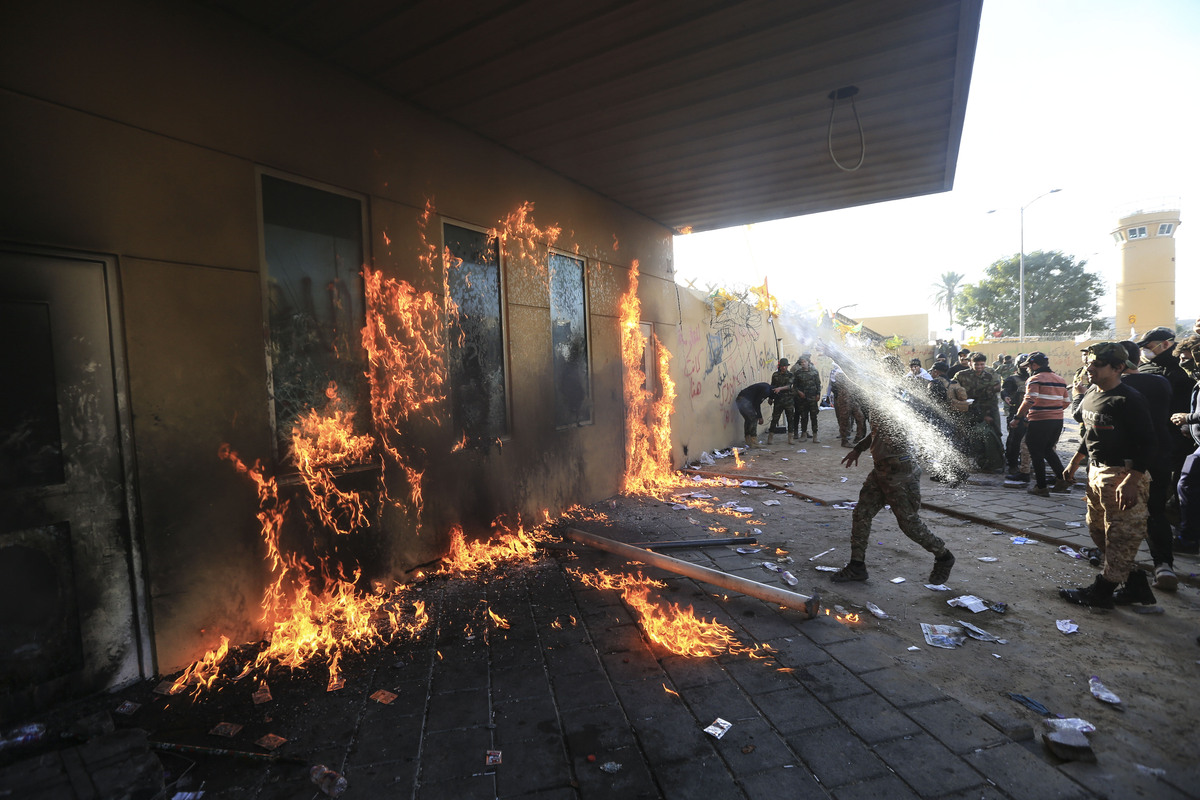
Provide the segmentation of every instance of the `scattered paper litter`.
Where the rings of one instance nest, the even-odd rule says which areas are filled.
[[[740,493],[748,496],[750,493],[748,491],[744,490],[740,490]]]
[[[1077,528],[1081,527],[1083,523],[1077,522],[1066,522],[1065,525],[1066,527]]]
[[[1057,551],[1075,559],[1084,559],[1083,555],[1074,549],[1067,545],[1060,545]]]
[[[780,490],[776,490],[775,493],[781,495],[789,494],[790,493],[785,490],[781,489]]]
[[[951,591],[950,587],[943,584],[934,585],[932,584],[923,584],[925,588],[926,588],[932,591],[936,591],[940,592],[945,591]]]
[[[822,557],[836,550],[836,547],[832,547],[814,556],[813,556],[808,559],[810,562]]]
[[[781,457],[781,460],[787,462],[785,461],[789,461],[789,459],[785,457]]]
[[[843,476],[839,478],[841,482],[846,482],[849,480],[848,477]]]
[[[1007,644],[1007,640],[995,636],[965,621],[958,620],[957,623],[967,629],[968,635],[972,638],[980,641],[991,642],[1002,644]]]
[[[209,731],[209,734],[231,738],[235,736],[242,730],[243,726],[237,723],[220,722]]]
[[[974,613],[978,613],[987,609],[985,602],[980,598],[973,595],[963,595],[947,601],[948,605],[965,608],[972,611]]]
[[[890,619],[889,615],[878,606],[871,602],[867,602],[866,606],[869,612],[879,619]]]
[[[691,507],[684,504],[678,503],[674,503],[669,507],[673,510],[687,510]]]
[[[965,642],[966,636],[962,629],[948,625],[933,625],[925,623],[920,623],[925,640],[929,645],[945,649],[954,649]]]
[[[1070,634],[1079,630],[1078,625],[1073,622],[1073,620],[1067,619],[1056,620],[1056,627],[1064,634]]]
[[[1027,537],[1019,536],[1012,536],[1010,538],[1013,544],[1021,545],[1024,544],[1036,544],[1036,540]]]
[[[694,518],[688,517],[687,520],[690,524],[695,525],[701,525],[700,521]]]
[[[733,509],[737,512],[742,513],[753,513],[755,508],[747,506],[737,506]]]
[[[1141,774],[1153,777],[1165,778],[1167,774],[1166,770],[1161,768],[1153,768],[1139,763],[1135,763],[1136,770]]]
[[[998,530],[994,530],[990,532],[992,533],[990,534],[997,535],[1002,535],[1006,532]]]
[[[782,501],[777,500],[766,500],[762,503],[766,506],[780,506]]]
[[[274,750],[287,742],[287,739],[272,733],[268,733],[256,740],[255,744],[267,750]]]
[[[985,556],[983,557],[978,557],[977,560],[988,563],[996,562],[999,560],[997,557]]]
[[[835,572],[839,571],[839,568],[834,566],[823,566],[819,565],[814,568],[818,571],[827,572]]]
[[[1097,676],[1090,676],[1089,683],[1090,690],[1094,697],[1101,701],[1118,707],[1121,702],[1120,698],[1103,684]]]
[[[801,453],[803,454],[807,453],[807,450],[805,449],[800,449],[802,450],[798,450],[797,453]]]
[[[906,579],[903,577],[894,577],[890,582],[894,584],[899,584],[905,582]]]
[[[920,649],[919,647],[914,645],[915,646],[909,646],[906,650],[913,651],[919,651]]]
[[[768,484],[754,480],[749,479],[741,482],[741,486],[745,487],[754,488],[767,488]]]
[[[708,726],[703,731],[718,739],[722,738],[728,730],[732,727],[732,723],[718,717]]]
[[[779,573],[784,571],[782,567],[775,563],[767,561],[761,563],[762,567],[771,571]]]
[[[764,548],[758,547],[736,547],[736,552],[740,554],[755,554],[760,552]]]

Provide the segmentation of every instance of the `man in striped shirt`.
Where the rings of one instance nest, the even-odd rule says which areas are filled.
[[[1025,438],[1030,455],[1033,476],[1037,484],[1027,490],[1031,494],[1049,498],[1051,491],[1064,493],[1069,492],[1070,484],[1060,477],[1063,473],[1063,466],[1056,452],[1056,446],[1063,428],[1063,410],[1069,405],[1067,384],[1062,377],[1051,371],[1047,357],[1043,352],[1035,351],[1029,355],[1028,362],[1032,373],[1026,384],[1025,396],[1014,419],[1027,423]],[[1045,468],[1047,463],[1053,468],[1056,477],[1053,487],[1048,487]]]

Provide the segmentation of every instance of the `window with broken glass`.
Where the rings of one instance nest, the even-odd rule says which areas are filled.
[[[447,223],[443,227],[444,244],[449,256],[445,265],[450,309],[447,321],[448,357],[451,410],[455,431],[476,442],[494,440],[508,433],[504,332],[502,308],[502,276],[498,239],[483,232]]]
[[[585,263],[583,259],[550,251],[548,261],[549,267],[555,409],[555,424],[559,427],[583,424],[592,421],[587,325]]]
[[[264,174],[261,179],[263,240],[266,264],[266,298],[269,327],[269,358],[277,455],[283,461],[290,456],[292,430],[297,421],[313,410],[327,410],[332,402],[342,411],[354,411],[354,433],[365,433],[369,419],[369,389],[365,375],[366,360],[360,339],[365,320],[365,301],[361,269],[364,261],[362,200]]]

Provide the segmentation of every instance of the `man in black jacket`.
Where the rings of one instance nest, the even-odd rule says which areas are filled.
[[[1139,372],[1161,375],[1171,384],[1171,392],[1170,413],[1188,413],[1191,392],[1195,382],[1182,366],[1176,352],[1175,330],[1168,327],[1158,327],[1147,332],[1137,343],[1143,354],[1143,360],[1138,368]],[[1189,436],[1177,429],[1171,432],[1172,447],[1168,456],[1171,470],[1171,483],[1174,487],[1179,481],[1184,461],[1194,448]],[[1173,491],[1168,501],[1169,512],[1177,516],[1179,499]]]

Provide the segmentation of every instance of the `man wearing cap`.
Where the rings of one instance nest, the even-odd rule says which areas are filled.
[[[909,363],[910,376],[905,377],[918,378],[927,381],[932,379],[931,374],[923,368],[920,358],[912,358]]]
[[[1190,554],[1200,553],[1200,382],[1193,386],[1189,404],[1189,412],[1173,413],[1170,418],[1171,422],[1189,435],[1195,449],[1185,459],[1177,485],[1180,514],[1180,535],[1174,540],[1173,550]]]
[[[811,437],[814,443],[819,443],[818,432],[819,403],[821,391],[821,379],[818,371],[812,363],[811,353],[804,353],[799,357],[797,365],[793,369],[794,386],[796,391],[795,414],[799,430],[793,428],[794,438],[803,439],[808,436],[807,432],[811,421]]]
[[[970,368],[970,359],[971,351],[967,348],[963,348],[958,353],[958,362],[950,367],[946,377],[949,379],[954,379],[957,373],[962,370]]]
[[[936,556],[929,579],[930,584],[942,584],[948,579],[955,559],[942,540],[930,531],[919,517],[920,499],[920,468],[913,459],[909,441],[903,425],[891,415],[889,406],[884,402],[871,406],[872,429],[842,460],[843,466],[855,466],[862,452],[871,449],[874,466],[864,481],[852,518],[850,563],[830,577],[833,582],[867,581],[868,573],[865,563],[865,554],[869,542],[872,519],[886,504],[890,506],[900,528],[908,537]]]
[[[763,401],[772,397],[774,391],[769,383],[761,382],[747,387],[740,391],[735,400],[735,406],[744,419],[744,442],[747,447],[751,447],[756,443],[757,425],[763,423],[761,405]]]
[[[787,428],[787,443],[792,445],[792,433],[795,428],[795,415],[794,408],[795,392],[792,373],[788,369],[790,362],[786,357],[778,360],[778,367],[771,377],[771,386],[775,395],[771,422],[768,430],[767,445],[772,444],[774,432],[781,415],[784,415]]]
[[[1072,589],[1059,588],[1059,595],[1069,602],[1096,608],[1114,607],[1113,594],[1118,585],[1129,580],[1138,548],[1146,533],[1148,482],[1146,473],[1150,462],[1154,433],[1149,408],[1143,395],[1122,382],[1121,377],[1127,366],[1127,352],[1119,343],[1105,342],[1092,346],[1088,367],[1089,377],[1095,389],[1086,393],[1079,407],[1078,417],[1085,427],[1083,440],[1063,474],[1065,482],[1074,483],[1076,472],[1086,456],[1088,463],[1086,499],[1088,529],[1093,540],[1104,552],[1102,570],[1091,586]]]
[[[1161,375],[1171,384],[1170,413],[1189,413],[1190,396],[1195,382],[1182,367],[1175,351],[1175,331],[1168,327],[1157,327],[1147,332],[1137,344],[1142,350],[1143,362],[1137,369],[1141,372]],[[1192,441],[1182,430],[1174,429],[1171,434],[1173,445],[1170,452],[1171,478],[1172,485],[1178,484],[1185,459],[1193,450]],[[1173,492],[1168,501],[1169,507],[1177,508],[1178,499]]]
[[[1050,491],[1069,492],[1069,483],[1058,477],[1062,472],[1062,464],[1057,454],[1056,446],[1063,427],[1063,410],[1069,406],[1066,382],[1062,378],[1050,370],[1048,358],[1043,352],[1035,351],[1030,354],[1028,361],[1032,373],[1026,384],[1025,395],[1013,420],[1027,423],[1025,436],[1031,459],[1031,469],[1036,485],[1028,489],[1028,493],[1049,498]],[[1056,478],[1053,488],[1048,488],[1045,468],[1047,463],[1053,468]]]
[[[980,469],[990,472],[1002,469],[1004,464],[998,399],[1001,388],[1001,379],[986,365],[987,357],[982,353],[974,353],[970,358],[971,368],[957,372],[953,378],[966,390],[968,400],[973,401],[963,423],[970,454],[978,461]]]
[[[993,367],[993,370],[1000,376],[1002,380],[1012,375],[1016,372],[1017,368],[1011,355],[1003,354]]]

